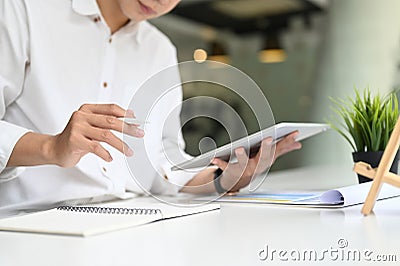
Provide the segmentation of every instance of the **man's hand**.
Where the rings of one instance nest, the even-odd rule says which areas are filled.
[[[128,156],[132,156],[133,152],[124,142],[113,134],[112,130],[119,132],[124,131],[125,134],[140,138],[144,136],[144,131],[138,128],[138,125],[128,125],[118,118],[125,117],[134,117],[133,111],[127,111],[115,104],[85,104],[73,113],[68,123],[62,133],[54,136],[45,135],[31,132],[24,135],[16,144],[9,160],[7,166],[26,166],[50,164],[55,164],[64,167],[72,167],[76,165],[84,155],[91,153],[95,154],[104,160],[108,162],[113,160],[110,154],[99,142],[103,142],[108,144]]]
[[[271,145],[272,141],[272,138],[267,138],[262,141],[261,146],[257,154],[253,158],[249,158],[244,148],[239,148],[234,151],[238,161],[234,163],[229,163],[217,158],[216,158],[211,162],[223,170],[223,174],[221,178],[221,184],[223,188],[229,191],[236,191],[248,185],[252,179],[254,177],[264,172],[274,163],[276,159],[284,154],[301,148],[301,143],[296,141],[295,138],[299,132],[294,132],[278,142],[275,146],[275,153],[274,150],[274,145]]]
[[[115,136],[110,130],[121,132],[124,128],[124,133],[137,137],[144,137],[144,132],[135,125],[126,125],[117,117],[123,117],[125,116],[134,117],[133,112],[129,111],[127,112],[122,108],[114,104],[85,104],[72,114],[71,118],[63,132],[55,136],[52,143],[53,157],[57,165],[64,167],[71,167],[77,164],[82,157],[88,153],[93,153],[107,162],[111,162],[113,159],[110,154],[99,142],[103,142],[108,144],[128,156],[133,156],[133,151],[123,141]]]

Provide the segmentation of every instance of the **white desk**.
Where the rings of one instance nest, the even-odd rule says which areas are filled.
[[[378,202],[375,207],[375,214],[364,218],[360,213],[361,205],[340,209],[321,209],[243,204],[222,204],[220,211],[162,221],[134,228],[87,238],[4,232],[0,232],[0,266],[21,265],[59,266],[68,265],[105,265],[109,266],[126,265],[278,265],[313,265],[308,258],[302,262],[294,262],[288,254],[296,255],[296,251],[302,255],[308,250],[315,250],[321,259],[325,250],[330,251],[334,250],[345,251],[358,250],[362,252],[369,249],[371,258],[377,255],[396,255],[397,265],[400,260],[400,197]],[[311,186],[316,189],[326,189],[354,183],[357,177],[349,170],[341,171],[321,168],[293,170],[271,174],[263,185],[263,189],[309,189]],[[335,252],[331,257],[325,252],[325,259],[317,265],[377,265],[371,262],[356,262],[343,260],[341,255],[335,260]],[[260,260],[258,253],[268,245],[269,253],[276,249],[272,262],[271,255],[264,261]],[[288,257],[289,262],[282,262],[278,255],[279,250],[287,250],[286,256],[281,253],[283,259]],[[348,244],[347,248],[339,249],[338,239],[344,239]],[[395,261],[384,265],[396,265]],[[153,201],[149,198],[137,200]]]

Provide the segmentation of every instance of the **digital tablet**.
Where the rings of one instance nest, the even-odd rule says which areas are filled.
[[[231,159],[231,156],[234,156],[234,150],[240,147],[244,147],[249,155],[250,152],[250,157],[258,151],[262,140],[268,137],[272,137],[275,143],[291,133],[297,131],[300,133],[296,136],[296,141],[300,141],[312,136],[328,130],[331,127],[327,124],[313,123],[294,123],[282,122],[268,128],[264,129],[249,136],[247,136],[233,142],[220,147],[193,158],[187,161],[182,162],[172,167],[171,170],[180,170],[204,167],[209,165],[214,158],[219,158],[227,161]]]

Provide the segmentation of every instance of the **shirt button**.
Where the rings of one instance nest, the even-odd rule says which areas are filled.
[[[103,85],[104,88],[107,88],[108,87],[108,83],[106,82],[104,82]]]
[[[100,17],[95,17],[94,20],[95,24],[96,23],[100,21]]]
[[[111,43],[112,43],[112,38],[109,38],[108,42]]]
[[[102,171],[106,173],[107,171],[108,170],[104,167],[102,167]]]

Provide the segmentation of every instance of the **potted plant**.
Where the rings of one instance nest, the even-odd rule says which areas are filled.
[[[349,142],[353,150],[353,162],[362,161],[368,163],[374,168],[378,166],[384,150],[388,142],[399,115],[398,105],[398,101],[395,90],[383,97],[378,94],[375,96],[371,96],[370,88],[366,88],[362,95],[355,89],[355,100],[349,97],[346,99],[331,99],[335,106],[332,108],[339,117],[328,124]],[[398,151],[390,171],[397,174],[399,155]],[[371,179],[358,174],[359,183],[371,181]]]

